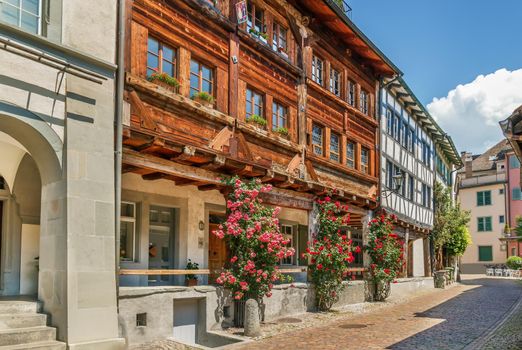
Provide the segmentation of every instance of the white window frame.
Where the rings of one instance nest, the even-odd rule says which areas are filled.
[[[132,242],[132,253],[131,258],[122,258],[120,252],[120,261],[123,262],[134,262],[136,259],[136,231],[137,219],[136,221],[137,215],[137,206],[135,202],[125,201],[121,201],[121,204],[130,205],[134,208],[133,209],[134,216],[132,217],[120,215],[120,222],[128,222],[133,223]],[[120,249],[120,247],[117,248]],[[121,231],[120,234],[121,236]]]
[[[21,28],[21,29],[31,33],[33,33],[22,27],[22,13],[24,12],[33,16],[37,17],[38,21],[37,22],[37,30],[36,35],[41,35],[42,31],[42,18],[43,4],[44,0],[38,0],[38,13],[36,14],[23,10],[23,2],[26,0],[20,0],[19,6],[14,5],[4,0],[0,0],[0,5],[6,5],[14,8],[18,10],[19,11],[18,22],[17,27]]]

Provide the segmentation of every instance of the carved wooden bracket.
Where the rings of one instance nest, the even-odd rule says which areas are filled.
[[[129,97],[131,105],[140,118],[140,122],[142,127],[146,129],[152,130],[156,130],[157,126],[156,122],[151,118],[150,112],[147,108],[143,103],[138,95],[134,89],[129,92]]]

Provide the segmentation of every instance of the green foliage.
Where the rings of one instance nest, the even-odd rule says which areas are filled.
[[[450,235],[446,243],[445,242],[445,247],[450,255],[455,256],[462,256],[468,246],[472,244],[471,236],[467,227],[464,226],[457,227],[452,235]]]
[[[197,99],[210,103],[213,103],[214,101],[214,97],[206,92],[198,92],[192,96],[192,99],[196,100]]]
[[[177,89],[180,85],[179,81],[175,78],[171,76],[166,73],[162,73],[156,72],[150,76],[146,79],[151,82],[159,81],[164,83]]]
[[[264,127],[267,125],[267,120],[262,117],[256,114],[252,114],[247,120],[248,122],[252,122]]]
[[[278,133],[284,136],[288,136],[289,132],[287,128],[283,127],[279,127],[274,129],[274,132]]]
[[[445,187],[437,182],[434,189],[434,199],[435,203],[434,212],[434,226],[431,238],[436,251],[437,269],[441,269],[444,267],[443,258],[443,249],[446,248],[448,253],[454,255],[462,255],[466,248],[472,242],[466,238],[467,226],[470,220],[470,213],[461,209],[459,204],[455,204],[451,197],[450,189]]]
[[[346,225],[349,221],[349,217],[346,212],[347,207],[342,205],[337,201],[332,201],[331,196],[327,196],[322,199],[317,200],[319,211],[318,219],[319,227],[312,241],[308,243],[308,247],[304,256],[310,259],[309,269],[311,280],[314,285],[317,306],[320,311],[328,311],[338,299],[339,295],[343,288],[343,278],[346,276],[349,265],[354,260],[352,242],[347,236],[341,232],[341,227]]]
[[[190,259],[189,258],[186,267],[187,270],[199,270],[199,264],[195,262],[194,262]],[[198,279],[197,275],[185,275],[185,279],[187,280],[192,279]]]
[[[506,264],[510,269],[517,270],[522,269],[522,257],[516,256],[512,256],[507,259]]]

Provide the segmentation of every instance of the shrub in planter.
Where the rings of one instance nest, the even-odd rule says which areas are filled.
[[[252,123],[254,123],[263,128],[265,128],[267,124],[267,120],[262,117],[256,114],[252,114],[247,120],[247,122]]]
[[[278,127],[273,130],[276,133],[281,135],[282,136],[287,137],[289,134],[289,132],[287,128],[283,127]]]
[[[374,289],[373,298],[376,301],[383,301],[389,296],[390,290],[390,284],[397,276],[399,272],[404,265],[403,244],[402,240],[393,232],[393,223],[397,218],[393,215],[387,215],[383,214],[371,220],[369,224],[368,244],[364,248],[368,254],[371,261],[369,273],[369,280],[373,285]]]
[[[349,222],[349,215],[346,213],[347,207],[342,205],[337,201],[333,202],[330,196],[327,196],[317,201],[319,211],[318,216],[318,232],[313,234],[313,239],[308,245],[306,252],[303,256],[309,258],[309,276],[314,286],[316,297],[316,305],[319,310],[326,311],[330,309],[339,298],[339,294],[344,288],[342,283],[350,264],[354,261],[352,242],[340,229]],[[357,247],[356,251],[361,249]]]
[[[512,256],[508,258],[506,262],[507,267],[513,270],[517,270],[522,269],[522,257],[516,256]]]
[[[180,85],[179,81],[175,78],[165,73],[154,72],[154,73],[146,79],[149,81],[155,83],[170,90],[175,91]]]
[[[214,102],[214,97],[206,92],[198,92],[191,97],[194,101],[198,102],[208,107],[212,107]]]
[[[185,275],[185,282],[187,286],[194,286],[198,284],[198,276],[196,275]],[[195,262],[191,261],[191,259],[188,259],[188,261],[186,267],[187,270],[199,270],[199,264]]]
[[[279,272],[278,266],[281,259],[292,256],[294,252],[293,248],[288,247],[290,241],[284,238],[279,228],[278,215],[281,209],[264,206],[258,195],[271,191],[271,185],[262,185],[259,180],[244,182],[235,177],[224,181],[230,191],[227,197],[227,221],[211,233],[222,239],[226,239],[231,253],[231,258],[224,270],[217,279],[217,283],[229,289],[236,300],[246,300],[247,296],[257,300],[260,304],[264,296],[270,297],[273,284],[280,281],[286,281],[286,277]]]

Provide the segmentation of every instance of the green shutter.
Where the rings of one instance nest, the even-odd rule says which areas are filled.
[[[483,232],[484,230],[484,225],[483,218],[479,217],[478,219],[477,217],[478,223],[478,230],[479,232]]]
[[[491,191],[485,191],[484,194],[484,205],[491,205]]]
[[[486,231],[492,231],[492,217],[486,217],[485,220]]]
[[[479,246],[479,261],[491,261],[493,260],[492,251],[492,246]]]
[[[298,225],[298,233],[299,237],[298,242],[298,253],[299,255],[297,261],[299,262],[298,266],[307,266],[308,262],[307,258],[304,258],[301,256],[306,250],[308,242],[308,226],[304,225]]]
[[[477,192],[477,206],[481,206],[484,205],[483,199],[482,192]]]

